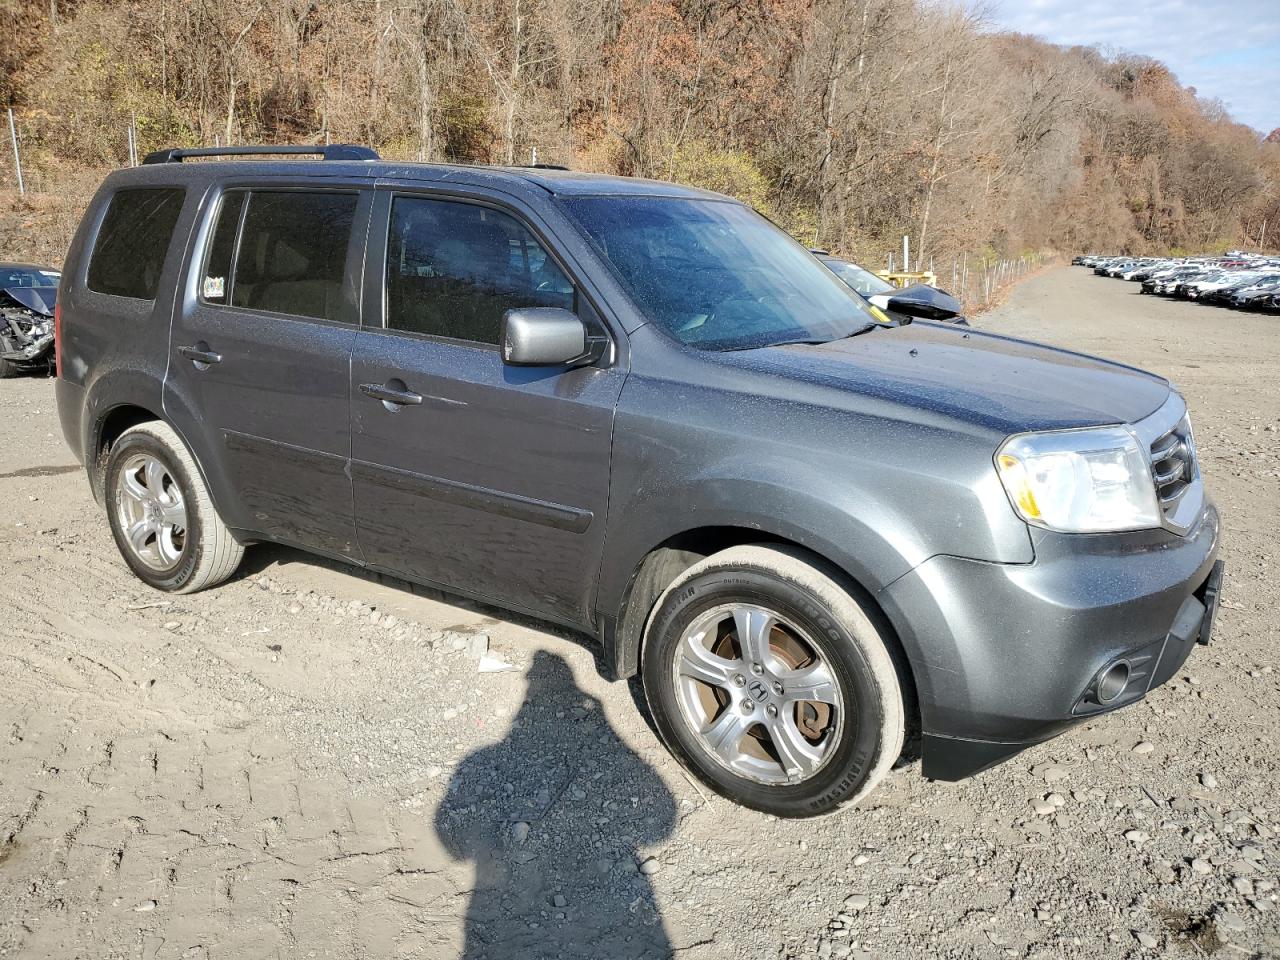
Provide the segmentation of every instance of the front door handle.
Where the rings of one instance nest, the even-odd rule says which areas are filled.
[[[178,351],[181,356],[193,362],[198,369],[206,369],[211,365],[222,361],[222,355],[211,350],[207,344],[202,341],[194,345],[178,347]]]
[[[360,391],[371,398],[381,401],[390,408],[408,405],[421,405],[424,399],[422,395],[410,390],[398,381],[386,384],[364,383],[359,385]]]

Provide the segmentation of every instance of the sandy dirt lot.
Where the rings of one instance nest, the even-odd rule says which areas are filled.
[[[819,822],[783,822],[737,808],[694,787],[662,749],[637,709],[635,686],[602,682],[587,640],[394,582],[381,582],[286,549],[254,548],[232,583],[189,598],[154,594],[129,575],[58,429],[51,380],[0,381],[0,958],[486,958],[585,957],[793,958],[1280,957],[1280,796],[1277,541],[1280,519],[1280,320],[1140,297],[1136,286],[1065,266],[1028,281],[977,326],[1114,357],[1167,374],[1189,397],[1209,486],[1224,512],[1228,578],[1215,646],[1195,652],[1184,672],[1141,704],[1088,724],[961,785],[927,783],[914,764],[898,770],[859,808]]]

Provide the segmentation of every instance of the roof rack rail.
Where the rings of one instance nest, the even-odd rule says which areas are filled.
[[[565,165],[549,163],[543,163],[539,162],[535,163],[517,165],[518,168],[529,169],[555,170],[564,171],[569,171],[571,168]]]
[[[349,144],[306,146],[257,146],[253,145],[241,146],[191,148],[168,148],[148,153],[143,160],[143,164],[158,164],[180,162],[185,158],[199,157],[303,155],[317,155],[324,160],[347,161],[379,160],[379,155],[369,147]]]

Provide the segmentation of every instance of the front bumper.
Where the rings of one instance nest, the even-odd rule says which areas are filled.
[[[45,354],[53,344],[53,333],[39,335],[35,340],[20,341],[15,337],[0,338],[0,343],[7,343],[12,349],[0,349],[0,359],[20,363],[29,363]]]
[[[933,557],[881,591],[879,598],[908,652],[920,704],[924,775],[952,781],[978,772],[1089,717],[1132,703],[1173,676],[1186,659],[1211,615],[1218,541],[1219,517],[1208,503],[1199,523],[1183,537],[1163,529],[1116,535],[1042,534],[1036,544],[1036,560],[1029,564],[996,564],[945,556]],[[1129,675],[1121,693],[1099,702],[1098,684],[1107,668],[1123,659]]]

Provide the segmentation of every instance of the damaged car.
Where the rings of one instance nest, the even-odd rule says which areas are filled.
[[[0,263],[0,378],[12,377],[24,372],[52,373],[54,360],[53,349],[55,334],[54,316],[60,272],[56,269],[16,263]]]

